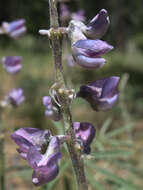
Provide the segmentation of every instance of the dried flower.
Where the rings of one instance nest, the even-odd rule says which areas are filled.
[[[86,29],[85,33],[88,38],[95,39],[100,39],[106,32],[109,26],[110,22],[109,18],[108,13],[105,9],[101,9],[103,10],[100,10],[98,14],[93,18],[87,26]]]
[[[109,45],[107,42],[99,40],[80,40],[72,44],[72,54],[75,61],[81,66],[85,68],[87,68],[92,69],[92,68],[96,69],[103,66],[104,65],[106,60],[103,58],[101,58],[101,54],[102,55],[108,52],[113,49],[113,46]]]
[[[20,19],[15,21],[14,21],[7,23],[9,22],[4,22],[2,23],[1,30],[3,30],[3,33],[7,34],[11,37],[13,38],[17,38],[21,36],[26,32],[25,21],[24,19]]]
[[[61,159],[60,146],[60,142],[58,138],[58,137],[51,136],[50,132],[47,130],[43,131],[38,129],[32,128],[21,128],[14,132],[11,136],[12,138],[19,147],[18,151],[20,154],[22,158],[24,158],[33,169],[32,181],[34,185],[39,186],[47,183],[54,179],[58,174],[59,169],[58,166],[58,160]]]
[[[91,150],[90,148],[90,144],[91,144],[95,136],[96,132],[96,131],[93,125],[89,123],[85,122],[74,122],[73,126],[74,128],[75,135],[77,139],[77,143],[78,141],[81,145],[82,147],[83,145],[83,152],[87,154],[89,154]]]
[[[55,120],[53,121],[57,121],[61,120],[62,116],[62,114],[61,114],[59,106],[56,104],[54,102],[50,96],[44,96],[43,99],[43,103],[46,108],[45,114],[47,118],[48,117],[50,119]]]
[[[6,56],[2,58],[2,62],[3,66],[5,69],[9,74],[15,74],[20,71],[22,67],[21,63],[22,61],[22,57],[20,56]]]
[[[111,76],[113,77],[105,78],[101,79],[91,83],[87,85],[83,85],[80,87],[80,91],[77,93],[77,97],[80,97],[86,99],[90,104],[93,109],[97,111],[103,111],[111,108],[116,101],[118,97],[118,94],[116,89],[118,85],[119,81],[120,78],[115,76]]]
[[[17,106],[21,104],[25,99],[24,92],[22,88],[16,88],[18,89],[13,89],[9,92],[8,96],[5,97],[5,101],[6,101],[13,105],[13,106]]]

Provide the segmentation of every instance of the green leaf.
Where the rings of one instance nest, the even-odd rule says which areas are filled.
[[[118,160],[113,160],[115,161],[111,163],[115,164],[118,168],[119,167],[130,171],[131,173],[132,175],[132,173],[136,175],[136,177],[138,177],[143,178],[143,171],[141,169],[137,169],[137,168],[133,166],[134,165],[128,162],[130,161],[126,161],[122,162]]]
[[[101,129],[99,133],[99,136],[104,136],[110,126],[110,125],[112,121],[112,120],[113,119],[109,118],[103,123],[103,127],[102,125]]]
[[[126,140],[112,139],[108,139],[108,141],[106,140],[108,143],[109,144],[111,144],[113,146],[122,146],[129,147],[133,147],[134,144],[133,143],[131,140],[128,140],[124,141]]]
[[[101,151],[93,153],[93,154],[95,157],[95,159],[110,159],[113,158],[111,159],[115,158],[119,158],[131,156],[133,153],[132,151],[122,150],[118,149],[120,150],[103,151]]]
[[[123,186],[130,190],[140,190],[142,189],[138,186],[132,183],[131,182],[124,179],[109,171],[105,169],[98,167],[92,162],[91,161],[89,162],[89,161],[85,163],[89,166],[89,167],[93,169],[93,168],[97,171],[95,172],[99,172],[108,177],[108,179],[112,180],[118,184]]]
[[[123,133],[129,131],[135,126],[134,123],[131,123],[127,125],[123,127],[121,127],[113,130],[112,129],[110,133],[109,131],[107,135],[106,133],[106,137],[111,138],[112,137]]]
[[[97,190],[105,190],[102,185],[97,182],[93,177],[93,175],[91,175],[86,169],[86,175],[88,180],[93,187]]]

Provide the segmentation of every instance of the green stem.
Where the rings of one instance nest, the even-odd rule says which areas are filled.
[[[57,94],[60,99],[61,108],[63,115],[65,133],[71,136],[71,140],[67,143],[68,151],[69,151],[73,166],[76,176],[78,186],[78,190],[88,190],[84,169],[84,165],[83,160],[82,160],[80,151],[77,151],[75,147],[76,142],[74,132],[73,125],[72,116],[70,108],[70,102],[68,101],[68,97],[66,96],[64,92],[66,92],[68,89],[65,82],[63,73],[62,60],[62,54],[61,35],[57,32],[56,32],[59,26],[58,20],[58,16],[56,4],[56,0],[49,0],[50,15],[50,19],[51,29],[50,36],[52,47],[54,59],[55,71],[56,79],[56,83],[59,89],[56,90]],[[60,90],[62,90],[62,94]]]
[[[4,134],[2,130],[0,130],[0,190],[5,190],[5,161],[4,146]]]

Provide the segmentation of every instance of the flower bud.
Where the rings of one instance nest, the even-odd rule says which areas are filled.
[[[93,125],[89,123],[85,122],[74,122],[73,124],[75,135],[77,139],[78,140],[76,141],[81,143],[81,146],[83,146],[83,152],[87,154],[89,154],[91,150],[90,149],[90,145],[92,142],[95,136],[96,132],[96,131]]]
[[[80,87],[80,91],[77,93],[77,97],[79,97],[83,98],[88,101],[93,109],[97,111],[104,111],[111,108],[116,101],[118,97],[118,94],[116,89],[119,83],[119,77],[113,76],[114,77],[105,78],[98,80],[87,85],[83,85]]]
[[[75,61],[81,66],[85,68],[92,69],[92,68],[96,69],[102,67],[105,63],[105,59],[100,56],[108,52],[113,49],[113,46],[109,45],[107,42],[99,40],[80,40],[72,44],[72,54]]]
[[[110,22],[109,18],[108,13],[105,9],[102,9],[90,22],[87,26],[85,33],[85,34],[88,38],[95,39],[100,39],[106,32],[109,26]]]
[[[57,121],[61,120],[62,116],[61,111],[60,113],[60,108],[57,106],[59,105],[57,105],[53,102],[51,97],[49,96],[44,96],[43,99],[43,103],[46,108],[45,115],[50,119],[55,120],[53,121]]]

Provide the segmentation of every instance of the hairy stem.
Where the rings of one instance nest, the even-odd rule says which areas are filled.
[[[56,4],[56,0],[49,0],[50,14],[50,21],[51,27],[50,32],[51,30],[50,36],[52,48],[53,52],[55,69],[56,80],[57,88],[61,88],[56,91],[60,100],[61,107],[63,114],[65,133],[71,136],[71,141],[67,142],[67,146],[69,151],[73,166],[76,176],[78,186],[78,190],[88,190],[87,182],[86,181],[84,169],[84,165],[83,161],[81,157],[80,151],[75,148],[76,141],[75,140],[72,117],[70,107],[70,103],[65,93],[68,89],[64,80],[62,62],[62,54],[61,35],[57,32],[56,32],[59,26],[58,20],[58,16]]]

